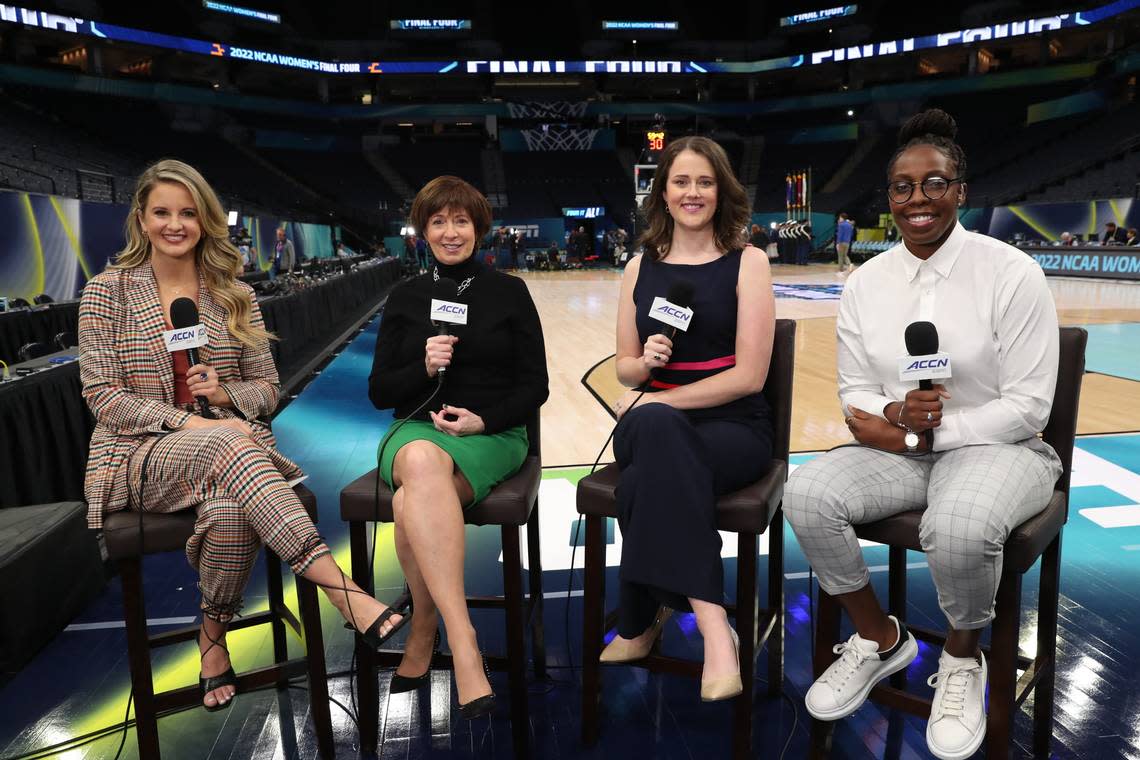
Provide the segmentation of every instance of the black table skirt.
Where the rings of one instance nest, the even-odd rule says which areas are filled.
[[[18,351],[24,345],[31,342],[41,342],[47,345],[50,352],[58,349],[54,342],[54,336],[61,332],[77,332],[78,301],[51,304],[48,308],[31,310],[23,309],[0,313],[0,359],[9,365],[19,362]]]
[[[78,363],[74,362],[0,385],[0,508],[73,500],[83,500],[83,481],[88,445],[95,423],[82,398]]]
[[[398,261],[391,261],[335,278],[320,285],[285,296],[272,296],[259,302],[268,329],[278,335],[280,339],[271,345],[280,376],[286,377],[320,351],[339,330],[335,330],[346,318],[357,315],[366,305],[375,303],[402,275]]]
[[[81,397],[78,363],[73,362],[0,385],[0,508],[83,499],[83,481],[88,445],[95,424]],[[292,295],[266,299],[262,304],[268,327],[280,337],[274,350],[279,359],[279,371],[286,366],[301,366],[317,354],[342,331],[345,320],[377,302],[400,277],[399,263],[391,262],[344,276]]]
[[[48,308],[31,310],[23,309],[0,313],[0,359],[9,365],[19,362],[18,351],[24,345],[31,342],[45,342],[51,352],[57,350],[53,337],[61,332],[77,332],[78,300],[51,304]],[[345,279],[357,284],[350,287],[333,281],[315,289],[325,293],[324,287],[332,286],[342,294],[355,297],[354,307],[364,302],[357,297],[378,283],[389,284],[399,277],[398,263],[388,262],[381,265],[348,274]],[[350,258],[322,259],[307,263],[304,269],[308,271],[331,271],[368,260],[364,255]],[[240,279],[251,285],[268,279],[268,272],[250,272],[242,274]],[[324,307],[322,316],[327,318],[333,312]],[[264,310],[266,303],[278,299],[274,297],[261,302]],[[298,351],[308,350],[300,347]]]

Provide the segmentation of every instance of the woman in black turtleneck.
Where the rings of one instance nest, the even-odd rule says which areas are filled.
[[[459,177],[441,176],[428,183],[415,198],[410,214],[412,225],[425,237],[436,263],[428,272],[395,288],[384,309],[368,393],[377,409],[394,408],[397,419],[413,413],[430,397],[446,367],[439,394],[411,420],[383,440],[378,453],[380,475],[394,490],[395,544],[413,599],[414,611],[404,655],[390,691],[409,691],[425,682],[441,613],[448,634],[462,716],[470,718],[491,712],[493,698],[466,605],[463,577],[464,527],[462,509],[484,498],[491,487],[512,475],[523,464],[528,448],[525,425],[549,395],[541,321],[523,281],[480,265],[473,256],[476,245],[489,231],[492,210],[483,195]],[[450,277],[459,287],[455,300],[468,305],[468,324],[450,326],[450,335],[438,335],[428,316],[437,279]]]

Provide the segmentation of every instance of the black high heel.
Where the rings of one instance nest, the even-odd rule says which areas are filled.
[[[467,703],[458,705],[460,716],[467,720],[472,720],[492,713],[495,705],[495,696],[493,692],[475,699]],[[483,668],[488,681],[490,681],[490,671],[485,656],[482,656]]]
[[[414,691],[429,684],[431,670],[431,659],[425,673],[418,676],[403,676],[397,673],[393,674],[389,690],[389,694],[398,694]],[[438,627],[435,634],[432,655],[432,661],[438,652],[441,639]]]
[[[200,674],[199,681],[200,700],[204,709],[208,712],[215,712],[229,708],[236,695],[237,676],[231,665],[226,671],[218,675],[206,678]],[[205,697],[210,692],[226,686],[235,686],[235,694],[225,701],[217,700],[213,706],[205,703]],[[229,655],[228,649],[221,643],[222,637],[216,640],[210,637],[203,624],[201,631],[211,643],[204,652],[199,653],[201,658],[216,646],[225,651]]]

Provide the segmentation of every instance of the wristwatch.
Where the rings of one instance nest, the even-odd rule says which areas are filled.
[[[904,428],[906,431],[904,438],[904,443],[908,453],[912,453],[918,451],[919,441],[919,437],[917,433],[908,428]]]

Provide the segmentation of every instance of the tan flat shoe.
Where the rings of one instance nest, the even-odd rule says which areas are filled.
[[[646,632],[652,632],[652,636],[647,639],[648,644],[636,645],[630,641],[617,636],[604,648],[599,658],[600,663],[623,663],[639,660],[648,656],[656,642],[661,636],[665,622],[672,615],[672,609],[663,606],[659,608],[657,616]]]
[[[734,698],[743,692],[742,680],[739,671],[739,653],[740,647],[739,638],[735,630],[730,627],[730,632],[733,639],[737,655],[737,672],[732,675],[709,679],[701,679],[701,699],[705,702],[711,702]]]

